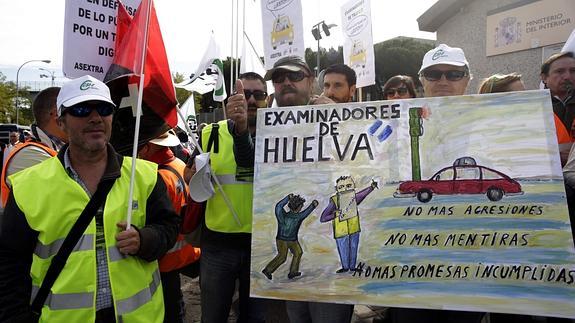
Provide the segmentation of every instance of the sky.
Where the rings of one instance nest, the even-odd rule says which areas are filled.
[[[19,81],[47,81],[40,78],[40,74],[47,74],[38,68],[45,68],[54,73],[56,83],[64,80],[62,72],[64,17],[66,1],[87,1],[83,0],[28,0],[10,1],[2,0],[0,4],[0,43],[2,47],[0,54],[0,72],[6,76],[8,80],[15,80],[18,67],[26,61],[36,59],[40,60],[49,59],[51,63],[34,63],[26,64],[19,73]],[[189,75],[194,72],[208,44],[210,32],[213,31],[224,56],[231,56],[232,14],[232,0],[154,0],[171,70]],[[438,0],[371,0],[373,43],[401,36],[435,39],[435,33],[419,32],[416,19]],[[317,50],[317,43],[311,33],[312,27],[322,20],[329,24],[339,25],[331,29],[332,35],[319,41],[321,46],[327,48],[341,46],[343,42],[341,27],[341,6],[349,0],[301,0],[302,4],[305,46]],[[245,0],[246,22],[246,32],[260,56],[263,56],[260,0]],[[244,0],[239,0],[240,45],[238,50],[241,56],[241,28],[243,24],[242,14]]]

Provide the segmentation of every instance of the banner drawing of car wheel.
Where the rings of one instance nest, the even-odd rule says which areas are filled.
[[[420,202],[425,203],[429,202],[432,198],[433,197],[433,193],[429,190],[427,189],[422,189],[424,190],[420,190],[417,194],[417,198]]]
[[[496,187],[492,187],[488,189],[486,194],[487,196],[490,201],[497,201],[501,200],[504,194],[504,192],[500,189]]]

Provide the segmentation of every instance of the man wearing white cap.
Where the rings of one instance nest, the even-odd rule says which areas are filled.
[[[424,88],[424,97],[456,96],[464,94],[467,88],[470,79],[469,64],[462,49],[441,44],[437,47],[429,51],[425,54],[419,74],[422,83]],[[441,323],[445,322],[456,323],[478,323],[482,321],[484,313],[475,312],[419,309],[403,308],[392,308],[390,312],[393,323],[409,323],[413,322],[424,323]]]
[[[57,156],[9,177],[12,187],[0,226],[0,322],[26,322],[30,321],[59,322],[162,322],[164,318],[164,307],[157,260],[173,245],[177,237],[179,220],[167,198],[165,184],[157,177],[157,165],[138,159],[135,169],[131,223],[129,228],[126,223],[127,206],[132,159],[118,155],[109,143],[114,107],[108,87],[89,75],[65,83],[57,98],[58,120],[70,143],[60,150]]]
[[[469,64],[462,49],[448,46],[443,43],[437,47],[427,52],[424,57],[419,73],[420,80],[423,86],[425,97],[435,97],[463,95],[467,88],[470,78]]]

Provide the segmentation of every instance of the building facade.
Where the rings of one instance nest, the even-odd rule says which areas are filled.
[[[440,0],[418,18],[419,30],[437,33],[437,44],[444,43],[453,47],[459,47],[463,49],[469,62],[473,78],[467,90],[468,94],[477,93],[479,85],[483,79],[497,73],[505,74],[515,72],[521,74],[527,89],[538,89],[540,82],[540,67],[543,61],[552,54],[560,51],[575,25],[575,1],[571,0]]]

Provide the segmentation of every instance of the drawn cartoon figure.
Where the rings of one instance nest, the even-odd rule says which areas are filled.
[[[298,239],[298,234],[301,224],[311,213],[318,205],[318,201],[314,199],[311,203],[305,210],[301,211],[306,201],[305,199],[298,195],[290,194],[276,204],[275,211],[278,227],[276,238],[277,254],[265,267],[261,272],[271,281],[273,272],[281,265],[286,262],[288,249],[292,255],[292,259],[288,276],[289,280],[302,275],[299,270],[300,262],[303,252]],[[284,210],[287,203],[289,211]]]
[[[330,197],[330,201],[327,207],[323,211],[320,220],[323,223],[333,220],[333,231],[336,242],[342,268],[338,269],[335,273],[341,273],[349,271],[354,271],[356,265],[360,231],[359,214],[357,206],[376,188],[378,188],[378,183],[373,180],[370,186],[356,193],[355,182],[351,176],[341,176],[336,181],[336,194]]]

